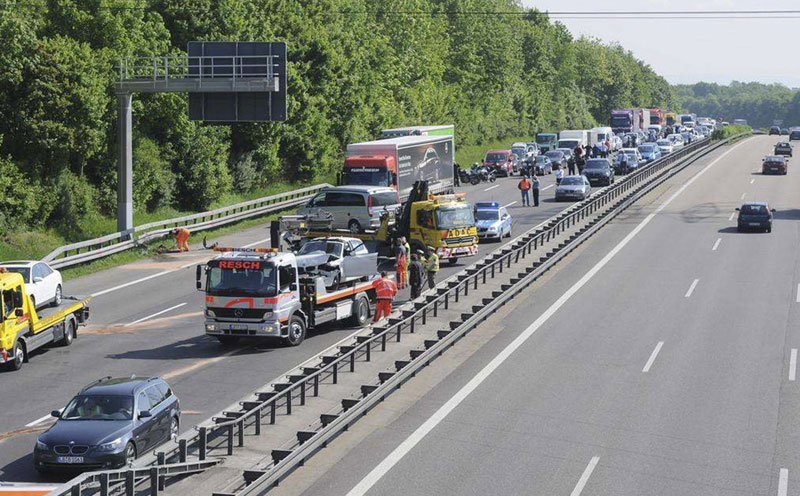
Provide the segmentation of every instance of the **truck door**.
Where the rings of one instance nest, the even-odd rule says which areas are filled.
[[[15,337],[26,332],[30,324],[30,310],[26,313],[23,299],[23,295],[21,287],[17,287],[2,292],[2,312],[3,316],[2,321],[3,335],[11,335]],[[15,315],[17,310],[23,312],[22,316]]]

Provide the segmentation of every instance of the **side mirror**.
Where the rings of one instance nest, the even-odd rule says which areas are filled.
[[[43,278],[39,276],[33,278],[34,283],[42,282],[43,280]]]
[[[196,289],[198,290],[202,290],[202,285],[201,281],[202,275],[202,265],[197,265],[196,268]]]
[[[61,414],[61,411],[59,410],[52,410],[51,412],[51,416],[55,418],[60,418]]]
[[[147,410],[139,412],[138,419],[148,418],[152,417],[152,413],[148,410]]]
[[[740,211],[740,208],[738,207],[734,209],[737,211]]]
[[[773,208],[772,210],[771,208],[771,212],[775,213],[777,210]]]

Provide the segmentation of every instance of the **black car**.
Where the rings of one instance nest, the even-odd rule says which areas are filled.
[[[769,205],[765,202],[746,202],[741,207],[736,209],[740,213],[738,214],[737,231],[740,232],[751,230],[761,230],[767,232],[771,232],[774,209],[770,209]]]
[[[780,135],[781,133],[781,128],[778,126],[771,126],[769,130],[769,135]]]
[[[774,155],[780,155],[787,156],[791,157],[792,155],[793,148],[791,144],[787,142],[780,142],[775,145],[774,150]]]
[[[589,159],[586,164],[583,170],[583,174],[589,181],[592,186],[599,185],[611,185],[614,181],[614,170],[609,159]]]
[[[151,450],[172,437],[177,436],[180,418],[180,403],[165,381],[156,377],[134,378],[103,378],[85,387],[60,411],[53,411],[52,415],[58,419],[55,424],[39,436],[34,449],[33,457],[35,469],[40,472],[97,470],[123,467],[134,461],[137,456]]]
[[[545,154],[551,161],[552,165],[552,169],[563,169],[567,167],[568,163],[568,158],[563,151],[557,150],[552,150],[545,153]]]
[[[536,175],[544,175],[553,173],[553,168],[551,160],[545,155],[540,155],[535,157],[534,169]]]
[[[787,128],[781,128],[781,130],[780,134],[783,135],[789,135],[789,129]]]
[[[775,174],[786,175],[788,171],[788,166],[786,158],[783,156],[772,155],[774,156],[766,156],[762,163],[762,174]]]

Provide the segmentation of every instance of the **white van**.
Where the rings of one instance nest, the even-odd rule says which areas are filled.
[[[316,195],[305,205],[298,209],[297,214],[313,216],[328,213],[333,217],[332,229],[347,229],[354,233],[359,233],[367,229],[377,229],[380,225],[382,212],[386,209],[393,218],[395,213],[401,205],[397,191],[390,187],[364,186],[354,185],[326,188]]]
[[[596,127],[591,130],[590,135],[590,146],[592,146],[596,143],[604,143],[607,141],[613,145],[614,139],[613,140],[614,135],[613,131],[611,127]]]

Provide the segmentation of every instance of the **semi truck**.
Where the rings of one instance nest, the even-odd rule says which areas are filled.
[[[659,126],[659,130],[664,127],[663,112],[658,108],[653,108],[649,110],[650,114],[650,118],[649,123],[650,126]]]
[[[364,185],[393,187],[398,191],[401,203],[407,201],[415,181],[427,181],[431,192],[435,194],[448,194],[454,192],[454,144],[452,134],[442,136],[405,136],[348,145],[343,169],[340,181],[340,185]]]
[[[69,346],[77,336],[77,327],[86,325],[89,318],[89,298],[64,297],[58,306],[37,311],[26,290],[23,276],[17,273],[7,272],[0,272],[0,364],[12,370],[18,370],[28,361],[35,350],[51,344]]]
[[[294,253],[262,248],[214,248],[220,254],[196,268],[196,285],[198,290],[205,292],[205,334],[214,337],[223,344],[233,344],[243,337],[281,340],[291,346],[298,346],[305,338],[307,331],[328,323],[344,321],[359,327],[366,324],[375,302],[374,280],[379,277],[376,271],[371,275],[340,284],[335,289],[327,287],[323,276],[303,274],[298,270],[297,257]]]
[[[618,109],[611,112],[611,128],[616,135],[620,135],[641,129],[640,117],[639,113],[634,111],[634,109]]]
[[[386,129],[382,130],[380,134],[380,139],[386,139],[407,136],[454,136],[454,125],[431,125],[427,126],[414,126]]]

